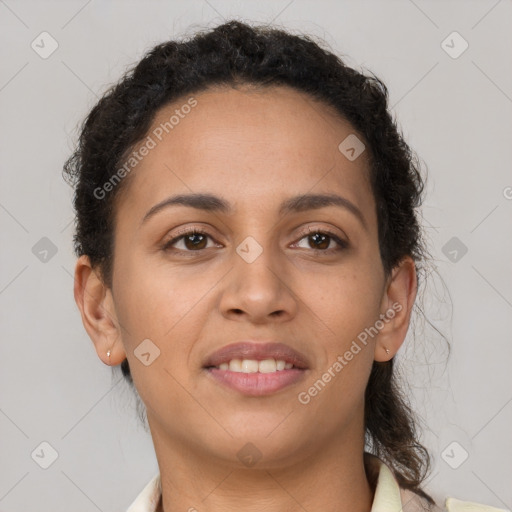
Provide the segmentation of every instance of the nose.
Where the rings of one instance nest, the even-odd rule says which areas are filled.
[[[254,324],[260,324],[278,321],[288,321],[294,317],[298,308],[298,297],[294,294],[290,276],[281,260],[269,250],[263,250],[255,260],[245,259],[236,252],[233,253],[232,270],[227,274],[220,304],[222,315],[229,319],[249,321]]]

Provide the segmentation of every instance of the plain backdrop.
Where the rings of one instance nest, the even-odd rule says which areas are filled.
[[[295,32],[304,32],[322,39],[350,65],[361,71],[371,70],[388,85],[392,110],[404,135],[428,171],[427,199],[421,212],[436,269],[424,295],[424,308],[431,323],[418,321],[415,337],[411,330],[399,357],[415,408],[423,422],[423,440],[433,454],[433,468],[426,488],[438,501],[450,496],[512,509],[512,336],[512,138],[512,6],[510,1],[438,1],[414,0],[378,1],[275,0],[239,1],[217,0],[163,1],[28,1],[0,0],[0,166],[1,170],[0,209],[1,240],[0,263],[0,309],[2,333],[0,351],[0,508],[2,512],[55,511],[91,512],[124,511],[158,469],[151,439],[138,422],[132,391],[100,361],[84,329],[72,293],[75,258],[72,251],[72,191],[61,176],[62,166],[76,142],[77,126],[104,91],[154,44],[235,18],[254,23],[274,23]],[[452,349],[449,359],[445,341],[436,329],[448,339]]]

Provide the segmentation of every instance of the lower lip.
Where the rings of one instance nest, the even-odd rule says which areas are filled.
[[[227,370],[221,370],[217,368],[208,368],[208,373],[217,381],[248,396],[262,396],[274,393],[288,386],[295,384],[304,378],[306,370],[298,369],[289,369],[268,373],[263,373],[257,372],[251,373],[235,372]]]

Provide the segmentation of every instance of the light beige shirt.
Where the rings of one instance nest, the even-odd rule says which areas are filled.
[[[497,508],[473,502],[459,500],[455,498],[446,498],[443,510],[436,505],[431,505],[423,498],[411,491],[400,488],[398,483],[390,469],[383,461],[373,455],[365,453],[365,464],[370,473],[375,475],[376,482],[375,491],[371,512],[444,512],[510,512],[509,510]],[[156,512],[162,494],[160,476],[158,472],[140,493],[126,512]]]

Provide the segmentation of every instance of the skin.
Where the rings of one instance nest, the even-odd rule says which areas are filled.
[[[385,361],[394,356],[404,341],[416,292],[416,277],[413,259],[407,257],[386,277],[379,254],[376,209],[368,178],[368,151],[350,162],[337,147],[355,129],[326,106],[297,91],[282,86],[257,91],[247,88],[214,88],[194,95],[199,104],[135,167],[116,209],[113,288],[106,287],[86,256],[79,257],[75,271],[75,299],[100,359],[115,366],[128,358],[134,382],[145,405],[161,476],[164,512],[185,511],[192,507],[201,511],[369,511],[374,497],[373,483],[367,479],[364,463],[364,393],[373,361]],[[201,366],[207,355],[229,343],[245,340],[284,342],[305,354],[311,364],[301,382],[264,397],[249,397],[214,382]],[[403,307],[308,404],[299,403],[298,394],[312,386],[361,333],[397,302]],[[351,201],[361,211],[365,225],[347,209],[335,206],[278,216],[278,208],[283,200],[305,193],[335,193]],[[233,203],[233,215],[178,206],[166,207],[142,223],[147,210],[171,195],[194,192],[211,193]],[[200,251],[182,238],[166,251],[161,248],[184,227],[207,229],[210,238],[199,238]],[[264,252],[249,264],[235,250],[248,235],[256,239]],[[148,337],[161,353],[148,367],[141,363],[133,352]],[[304,229],[330,230],[350,245],[343,250],[325,252],[338,246],[332,238],[316,242]],[[252,468],[243,464],[236,453],[250,441],[262,455]],[[185,103],[187,98],[160,109],[148,134]]]

